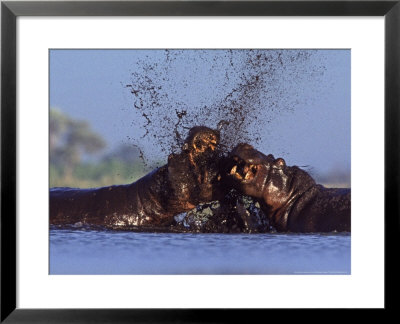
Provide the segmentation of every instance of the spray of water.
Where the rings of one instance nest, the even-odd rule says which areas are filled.
[[[156,50],[144,58],[136,62],[129,81],[125,85],[132,95],[132,126],[141,131],[140,140],[150,144],[142,148],[141,154],[145,162],[152,159],[152,151],[149,146],[156,148],[157,154],[167,155],[180,149],[189,129],[198,124],[221,130],[222,146],[228,151],[239,142],[248,142],[256,146],[261,142],[266,143],[271,136],[267,126],[280,114],[291,111],[308,99],[302,95],[304,87],[317,86],[324,69],[323,62],[314,59],[317,50],[258,50]]]

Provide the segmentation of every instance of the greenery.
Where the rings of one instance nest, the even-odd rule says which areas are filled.
[[[84,188],[106,186],[116,184],[124,184],[133,182],[145,174],[144,173],[143,166],[138,163],[130,165],[118,159],[104,161],[104,160],[94,163],[79,163],[73,168],[72,173],[66,173],[63,167],[54,164],[50,164],[50,187],[77,187]]]
[[[143,162],[140,158],[140,151],[136,147],[125,144],[123,144],[111,152],[104,154],[106,144],[103,138],[92,130],[89,124],[86,122],[73,119],[57,109],[50,109],[50,187],[78,187],[82,188],[104,186],[116,184],[132,183],[145,174],[144,166]]]

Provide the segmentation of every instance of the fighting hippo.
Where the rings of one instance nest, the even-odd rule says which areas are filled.
[[[191,129],[179,154],[171,154],[168,158],[168,163],[131,184],[88,189],[68,188],[50,188],[50,225],[84,224],[117,227],[166,227],[174,222],[174,215],[190,210],[200,203],[219,199],[219,170],[220,152],[218,148],[219,140],[219,133],[207,127],[198,126]]]
[[[351,231],[351,226],[350,216],[351,212],[351,189],[328,188],[318,185],[308,173],[296,166],[288,167],[282,158],[275,159],[272,155],[265,155],[248,144],[238,144],[230,154],[229,162],[226,167],[226,182],[244,194],[253,197],[259,201],[262,209],[267,216],[272,226],[279,232],[316,232]]]

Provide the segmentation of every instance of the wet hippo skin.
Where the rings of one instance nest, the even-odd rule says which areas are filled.
[[[316,232],[351,231],[351,189],[327,188],[317,184],[308,173],[296,166],[288,167],[282,158],[275,159],[272,155],[265,155],[248,144],[238,144],[230,154],[229,161],[226,166],[224,182],[245,194],[258,199],[262,209],[269,219],[270,223],[278,232]]]
[[[218,199],[220,195],[218,177],[220,152],[218,151],[219,133],[206,127],[199,126],[191,129],[180,154],[170,154],[167,164],[157,169],[131,184],[89,189],[67,188],[50,188],[50,225],[63,225],[79,223],[92,225],[127,226],[166,226],[172,223],[174,215],[190,210],[200,203]]]

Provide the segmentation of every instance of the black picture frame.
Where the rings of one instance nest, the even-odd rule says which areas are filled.
[[[390,1],[273,1],[104,1],[1,1],[1,8],[1,318],[1,322],[10,323],[80,323],[99,322],[103,323],[154,322],[234,322],[238,320],[238,313],[255,319],[259,316],[266,316],[266,310],[240,310],[216,309],[212,310],[164,309],[21,309],[16,308],[16,164],[16,36],[16,19],[20,16],[385,16],[385,22],[385,256],[385,310],[396,309],[395,294],[399,280],[394,261],[398,256],[398,241],[400,224],[399,213],[399,178],[400,66],[400,0]],[[374,151],[371,155],[365,159],[373,159]]]

